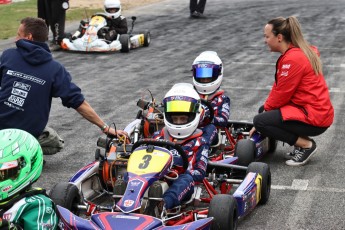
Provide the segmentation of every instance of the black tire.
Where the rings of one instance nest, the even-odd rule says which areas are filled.
[[[211,230],[233,230],[237,229],[238,217],[238,211],[237,202],[235,198],[231,195],[222,194],[218,194],[213,197],[213,198],[210,203],[209,211],[208,213],[208,217],[212,217],[214,218],[211,225]]]
[[[122,52],[129,52],[131,48],[130,37],[128,34],[121,34],[119,40],[122,46],[121,51]]]
[[[268,152],[271,153],[275,152],[275,149],[276,151],[278,141],[273,138],[269,138],[269,145]]]
[[[95,151],[95,160],[98,161],[100,159],[101,153],[100,149],[97,148]]]
[[[145,31],[144,34],[144,42],[143,46],[146,47],[148,47],[151,41],[151,35],[149,31]]]
[[[59,205],[69,210],[73,213],[77,215],[78,215],[79,211],[77,207],[81,200],[78,188],[73,184],[66,182],[61,182],[56,184],[55,184],[50,191],[49,194],[50,197],[56,205]]]
[[[260,174],[262,178],[261,189],[261,198],[259,202],[259,204],[266,204],[269,199],[271,188],[271,174],[270,169],[268,164],[260,162],[254,162],[250,164],[247,169],[247,175],[249,172],[258,173]]]
[[[237,164],[241,166],[247,166],[251,163],[255,161],[256,148],[255,144],[252,140],[248,139],[242,139],[238,141],[235,146],[235,151],[234,155],[238,157],[238,161]]]

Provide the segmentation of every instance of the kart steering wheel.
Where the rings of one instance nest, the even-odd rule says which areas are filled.
[[[213,121],[214,117],[214,110],[211,103],[208,101],[204,99],[201,99],[201,104],[205,105],[209,110],[210,111],[209,118],[211,122]]]
[[[101,17],[107,18],[107,15],[105,13],[99,12],[100,13],[96,13],[91,16],[91,18],[97,16],[103,16]]]
[[[161,147],[165,148],[170,147],[176,150],[181,157],[183,161],[183,169],[186,170],[187,170],[189,164],[187,155],[180,145],[179,145],[167,140],[157,139],[142,139],[133,144],[131,152],[132,152],[138,147],[142,145],[152,145]]]

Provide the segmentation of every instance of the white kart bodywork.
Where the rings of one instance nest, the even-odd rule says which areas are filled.
[[[91,18],[90,23],[83,36],[72,41],[67,38],[63,38],[62,45],[63,49],[75,51],[85,51],[90,52],[94,51],[97,52],[116,51],[120,51],[122,47],[121,43],[118,39],[109,43],[104,40],[99,38],[97,34],[100,29],[106,26],[107,23],[105,18],[101,15],[97,15]]]

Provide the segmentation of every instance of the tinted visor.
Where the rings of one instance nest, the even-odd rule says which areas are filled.
[[[216,81],[221,72],[221,66],[214,64],[196,64],[192,66],[193,76],[196,81],[200,83],[206,83]]]
[[[199,111],[200,103],[199,101],[193,98],[188,97],[184,96],[173,96],[166,98],[163,100],[164,108],[164,112],[169,112],[167,113],[174,112],[181,112],[190,113],[188,112],[196,113]]]
[[[8,179],[12,179],[16,178],[19,172],[18,161],[15,160],[10,162],[0,163],[0,182],[4,181]]]

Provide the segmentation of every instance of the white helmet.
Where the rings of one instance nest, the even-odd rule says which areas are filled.
[[[171,136],[178,139],[182,139],[187,137],[191,135],[197,128],[199,123],[200,117],[201,106],[200,105],[200,98],[198,93],[194,89],[192,84],[188,83],[177,83],[168,91],[163,100],[164,110],[164,122],[166,127],[168,131]],[[174,115],[187,115],[188,119],[186,123],[180,124],[174,124],[172,117]]]
[[[119,17],[121,14],[121,2],[118,0],[105,0],[104,3],[104,9],[105,13],[107,16],[108,17],[115,19]],[[115,9],[115,11],[113,12],[110,10]]]
[[[223,77],[223,67],[222,62],[217,53],[213,51],[204,51],[195,59],[192,66],[193,76],[193,83],[197,91],[201,94],[211,94],[218,90],[221,84]]]

